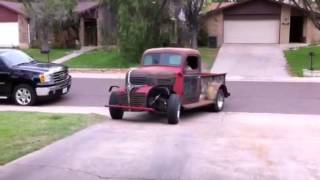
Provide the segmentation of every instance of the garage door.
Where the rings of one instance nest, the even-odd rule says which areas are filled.
[[[275,20],[271,19],[269,20],[225,20],[224,23],[224,43],[279,43],[279,28],[280,24],[279,20]]]
[[[18,23],[14,22],[9,22],[11,23],[0,23],[0,47],[9,47],[18,46],[19,44],[19,28]]]

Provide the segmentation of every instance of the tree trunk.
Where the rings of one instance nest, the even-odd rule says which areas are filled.
[[[42,27],[41,40],[41,51],[44,52],[49,50],[49,29],[46,27]]]
[[[198,48],[198,31],[197,30],[193,30],[192,32],[191,47],[191,48],[196,49]]]

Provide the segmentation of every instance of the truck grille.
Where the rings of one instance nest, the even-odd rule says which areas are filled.
[[[146,97],[145,94],[141,93],[132,93],[130,99],[130,105],[133,106],[139,106],[137,107],[145,106]]]
[[[55,72],[52,77],[53,77],[54,84],[55,83],[59,83],[67,79],[68,75],[68,73],[65,69],[64,71]]]
[[[136,85],[143,85],[147,84],[147,79],[144,77],[131,77],[130,80],[131,84]]]

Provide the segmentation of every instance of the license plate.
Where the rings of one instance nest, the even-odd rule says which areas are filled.
[[[68,92],[68,88],[63,88],[62,93],[65,94]]]

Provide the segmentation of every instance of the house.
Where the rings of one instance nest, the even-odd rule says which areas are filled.
[[[74,11],[79,18],[79,38],[81,46],[90,46],[94,45],[94,46],[106,44],[116,44],[117,39],[116,37],[117,33],[116,10],[109,6],[109,4],[104,3],[100,3],[96,1],[85,1],[81,2],[78,2],[76,7],[75,7]],[[103,39],[104,35],[108,37],[108,39]]]
[[[225,3],[218,5],[218,3],[213,3],[209,9],[205,16],[205,24],[209,37],[212,37],[216,39],[216,44],[220,46],[225,43],[253,43],[276,44],[299,43],[313,43],[320,42],[320,32],[314,25],[311,19],[306,14],[305,10],[294,5],[278,1],[266,0],[248,0],[237,3]]]
[[[13,47],[28,48],[29,46],[30,39],[29,32],[29,26],[28,17],[24,9],[24,7],[22,3],[4,1],[0,0],[0,47]]]

